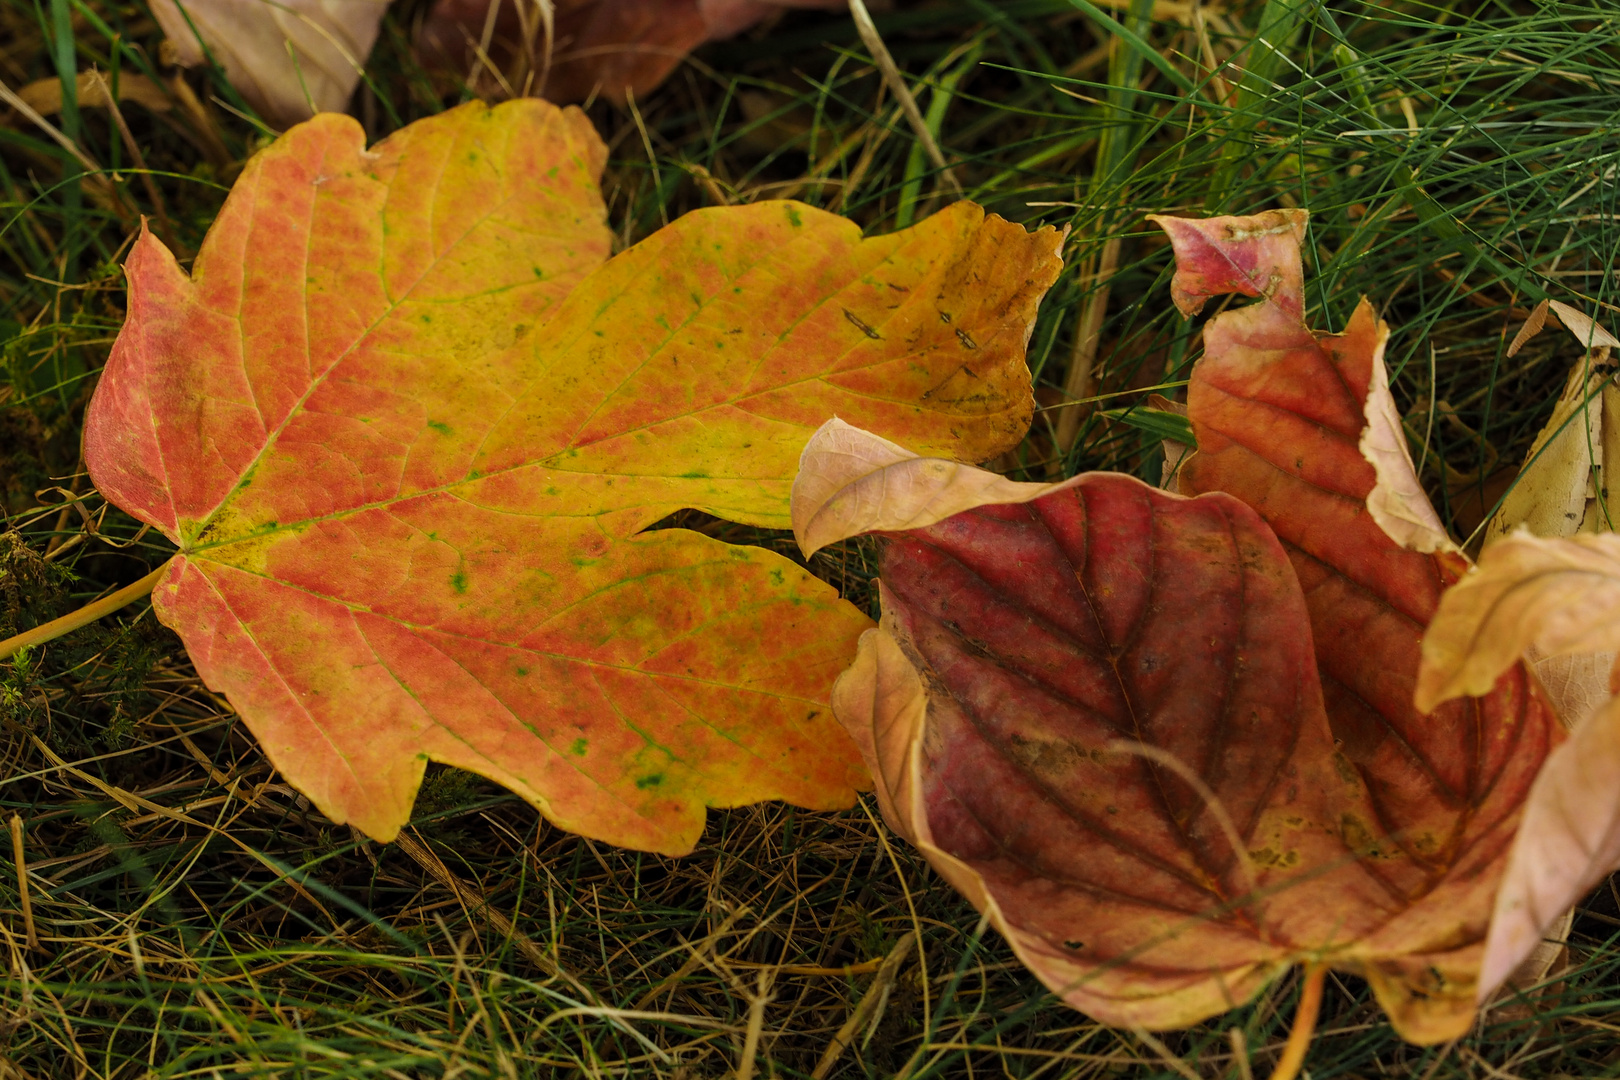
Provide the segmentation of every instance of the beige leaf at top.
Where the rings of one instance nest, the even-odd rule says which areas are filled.
[[[1614,699],[1576,727],[1571,738],[1552,752],[1534,782],[1497,897],[1487,939],[1479,986],[1480,1001],[1486,1000],[1542,942],[1567,909],[1620,863],[1620,699]]]
[[[1395,402],[1390,391],[1383,355],[1389,332],[1386,324],[1378,323],[1372,357],[1372,372],[1364,410],[1366,423],[1359,440],[1360,453],[1373,466],[1377,481],[1365,500],[1368,511],[1384,533],[1404,548],[1426,554],[1458,550],[1434,509],[1417,476]]]
[[[796,540],[807,557],[826,545],[863,533],[926,527],[958,513],[984,505],[1027,502],[1073,484],[1074,479],[1056,484],[1015,482],[987,470],[945,459],[922,457],[886,439],[834,418],[821,425],[805,446],[791,493],[791,517]]]
[[[1484,550],[1478,567],[1446,591],[1423,639],[1422,660],[1415,696],[1417,707],[1426,713],[1453,697],[1482,694],[1533,645],[1541,657],[1620,650],[1620,535],[1609,533],[1550,540],[1519,531]]]
[[[1620,348],[1620,342],[1607,330],[1584,313],[1568,304],[1558,301],[1549,301],[1549,307],[1559,320],[1577,339],[1587,349],[1609,348]]]
[[[377,36],[389,0],[180,0],[152,0],[152,11],[168,39],[176,46],[181,65],[197,66],[208,62],[204,48],[220,63],[232,85],[270,122],[284,126],[309,118],[315,112],[344,111]]]

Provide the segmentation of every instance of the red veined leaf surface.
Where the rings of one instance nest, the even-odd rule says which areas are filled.
[[[988,505],[888,538],[881,561],[883,625],[863,637],[860,655],[834,691],[834,708],[867,756],[886,818],[994,921],[1033,972],[1071,1003],[1105,1023],[1162,1028],[1190,1025],[1246,1001],[1289,964],[1317,960],[1364,975],[1416,962],[1382,932],[1408,908],[1386,885],[1386,867],[1407,859],[1378,835],[1377,812],[1359,776],[1337,752],[1323,705],[1305,602],[1285,551],[1252,509],[1224,493],[1188,499],[1112,474],[1087,474],[1062,490],[1019,504]],[[1431,1017],[1394,1016],[1406,1036],[1427,1042],[1455,1035],[1473,1013],[1470,995],[1459,1020],[1437,1027]]]
[[[1205,354],[1193,371],[1187,402],[1199,449],[1179,473],[1184,492],[1226,491],[1254,507],[1281,539],[1305,592],[1329,722],[1344,759],[1366,783],[1376,810],[1374,837],[1401,854],[1377,863],[1377,877],[1399,908],[1377,936],[1411,958],[1367,972],[1381,1001],[1409,1038],[1460,1032],[1475,993],[1483,940],[1507,850],[1531,783],[1561,733],[1552,708],[1522,665],[1511,665],[1477,697],[1449,702],[1426,714],[1414,705],[1422,635],[1444,592],[1468,567],[1460,553],[1407,551],[1381,529],[1366,505],[1379,476],[1361,452],[1370,387],[1382,374],[1381,354],[1387,331],[1364,299],[1341,334],[1316,333],[1306,326],[1299,245],[1306,225],[1304,211],[1275,211],[1247,218],[1157,219],[1176,248],[1176,303],[1190,316],[1210,297],[1234,292],[1260,301],[1218,315],[1204,327]]]
[[[249,163],[187,276],[158,241],[143,234],[129,258],[130,311],[87,416],[86,461],[101,491],[181,548],[152,596],[159,618],[179,632],[204,680],[230,698],[279,770],[328,814],[386,840],[403,824],[429,759],[476,771],[517,791],[560,826],[621,844],[676,854],[691,849],[706,808],[780,797],[810,807],[847,806],[865,773],[825,702],[867,619],[776,553],[677,529],[642,532],[677,509],[694,508],[750,524],[784,527],[797,452],[817,425],[836,412],[925,450],[973,460],[1017,443],[1033,408],[1022,351],[1038,300],[1059,269],[1053,230],[1030,233],[963,202],[904,232],[864,240],[851,221],[782,201],[694,213],[612,259],[596,180],[605,150],[580,113],[525,99],[492,109],[473,104],[410,126],[368,152],[354,120],[326,114],[296,128]]]

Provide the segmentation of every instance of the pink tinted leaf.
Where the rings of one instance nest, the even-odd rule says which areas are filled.
[[[195,66],[208,62],[203,45],[223,67],[230,82],[252,106],[274,124],[286,126],[320,112],[345,110],[377,35],[389,0],[181,0],[153,0],[152,11],[167,37],[175,46],[182,65]]]
[[[1571,906],[1620,865],[1620,699],[1613,699],[1578,725],[1570,739],[1553,751],[1532,787],[1519,830],[1497,897],[1481,971],[1479,993],[1482,1001],[1507,979],[1542,943]]]
[[[1298,314],[1302,307],[1303,273],[1299,250],[1309,215],[1301,210],[1272,210],[1252,217],[1197,220],[1150,214],[1147,219],[1161,226],[1170,238],[1176,255],[1176,270],[1172,282],[1172,298],[1178,310],[1187,318],[1200,311],[1209,297],[1231,293],[1249,296],[1262,296]]]

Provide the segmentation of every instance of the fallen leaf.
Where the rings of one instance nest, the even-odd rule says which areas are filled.
[[[1506,351],[1506,357],[1513,358],[1526,343],[1540,334],[1544,328],[1549,310],[1549,300],[1543,299],[1532,310],[1529,316],[1516,334]]]
[[[582,101],[598,95],[623,103],[628,93],[640,98],[661,83],[693,49],[704,43],[731,37],[782,11],[795,8],[837,10],[847,7],[847,0],[557,0],[549,61],[540,63],[542,78],[531,89],[558,102]],[[492,0],[436,0],[416,36],[417,51],[431,64],[464,74],[486,68],[475,47],[485,42]],[[506,70],[523,50],[524,27],[514,4],[504,4],[498,11],[485,53],[496,68]],[[542,38],[528,46],[543,53],[548,48],[537,20],[529,20],[528,34]]]
[[[1432,948],[1434,971],[1407,963],[1369,972],[1375,993],[1405,1037],[1423,1042],[1461,1033],[1472,1015],[1477,971],[1488,913],[1522,803],[1544,757],[1559,736],[1558,721],[1523,667],[1509,662],[1470,686],[1477,697],[1432,708],[1433,698],[1414,703],[1422,635],[1445,590],[1468,569],[1461,553],[1407,551],[1386,533],[1367,506],[1381,474],[1360,452],[1386,331],[1364,299],[1342,334],[1316,333],[1305,327],[1298,242],[1306,219],[1301,211],[1276,211],[1250,218],[1156,219],[1169,233],[1179,262],[1172,288],[1182,311],[1195,310],[1213,294],[1235,291],[1262,301],[1220,314],[1204,327],[1205,354],[1194,369],[1187,400],[1199,451],[1180,471],[1184,492],[1225,491],[1255,508],[1281,539],[1304,590],[1329,722],[1346,764],[1364,780],[1377,809],[1378,832],[1407,856],[1385,870],[1392,887],[1414,905],[1380,932],[1416,953]],[[1449,913],[1444,923],[1430,920],[1440,905]],[[1408,510],[1422,492],[1407,487]]]
[[[806,558],[826,545],[866,532],[891,531],[928,526],[965,510],[988,504],[1025,502],[1070,485],[1075,481],[1052,484],[1015,482],[989,471],[946,459],[922,457],[890,441],[834,418],[818,429],[804,447],[792,489],[790,507],[793,532]]]
[[[1620,470],[1620,390],[1615,387],[1606,347],[1599,345],[1574,365],[1550,419],[1534,441],[1523,466],[1485,529],[1482,545],[1487,548],[1522,528],[1539,537],[1554,538],[1613,531],[1617,492],[1615,473]],[[1611,651],[1543,656],[1531,645],[1524,656],[1542,682],[1566,726],[1574,726],[1609,698],[1609,673],[1617,656]],[[1552,304],[1544,299],[1535,309],[1508,349],[1510,356],[1540,329]],[[1561,310],[1557,319],[1575,332],[1587,328]],[[1597,337],[1585,332],[1577,340]]]
[[[1611,333],[1580,310],[1560,301],[1549,301],[1550,310],[1558,319],[1577,339],[1585,349],[1609,349],[1620,348],[1620,342]]]
[[[180,547],[152,597],[157,617],[180,633],[201,676],[239,711],[275,766],[329,816],[387,840],[405,821],[428,759],[475,771],[512,789],[560,826],[619,844],[676,854],[692,848],[708,807],[780,798],[818,809],[847,805],[865,776],[825,697],[868,620],[782,556],[679,529],[642,531],[684,507],[759,526],[786,527],[793,466],[810,431],[836,412],[934,455],[987,458],[1019,442],[1034,407],[1022,354],[1035,307],[1059,269],[1055,231],[1028,232],[961,202],[905,232],[863,239],[855,223],[799,204],[774,202],[696,212],[605,263],[610,241],[596,180],[606,152],[582,114],[530,99],[489,109],[475,103],[409,126],[367,152],[355,121],[326,115],[299,126],[248,163],[187,276],[157,240],[143,234],[129,256],[130,310],[86,418],[86,463],[101,492]]]
[[[1444,595],[1423,642],[1423,664],[1417,689],[1419,707],[1465,693],[1527,656],[1573,734],[1552,753],[1532,786],[1495,903],[1481,974],[1481,1001],[1529,967],[1557,958],[1548,941],[1567,934],[1566,912],[1606,875],[1620,868],[1620,699],[1613,698],[1615,654],[1620,647],[1620,535],[1610,532],[1541,538],[1521,529],[1484,548],[1478,567]]]
[[[1541,538],[1520,531],[1483,550],[1478,567],[1447,591],[1422,642],[1422,671],[1416,687],[1417,707],[1426,711],[1459,696],[1479,693],[1533,647],[1541,657],[1612,652],[1620,648],[1620,563],[1620,534],[1608,533],[1562,538]]]
[[[1532,787],[1496,901],[1480,976],[1481,1001],[1534,958],[1549,966],[1559,950],[1547,947],[1568,935],[1567,914],[1574,903],[1620,866],[1620,699],[1612,699],[1576,726],[1571,737],[1551,753]]]
[[[143,75],[125,72],[118,79],[116,95],[119,102],[135,102],[154,112],[169,112],[175,104],[160,85]],[[61,111],[63,100],[63,82],[57,78],[45,78],[30,83],[18,90],[18,97],[42,115],[53,115]],[[100,72],[88,71],[79,73],[75,81],[76,103],[79,108],[104,108],[108,104],[110,79]]]
[[[389,0],[152,0],[151,10],[169,41],[176,47],[179,63],[192,68],[217,60],[229,80],[253,108],[274,125],[286,126],[321,112],[345,110],[378,34]]]
[[[1483,543],[1486,547],[1523,525],[1537,536],[1558,537],[1615,530],[1615,473],[1620,470],[1620,390],[1613,383],[1614,367],[1608,353],[1617,344],[1611,335],[1582,313],[1562,302],[1543,300],[1534,310],[1507,350],[1509,357],[1540,330],[1549,311],[1588,351],[1573,367],[1552,415],[1532,445],[1522,469],[1486,528]]]
[[[1484,547],[1495,543],[1523,525],[1537,536],[1558,537],[1609,529],[1608,481],[1601,500],[1596,486],[1604,476],[1608,450],[1615,450],[1615,462],[1620,465],[1620,397],[1608,383],[1610,371],[1596,371],[1584,360],[1572,370],[1550,420],[1536,438],[1517,478],[1485,529]]]
[[[1427,1043],[1454,1037],[1468,1026],[1484,912],[1453,906],[1468,890],[1456,881],[1414,896],[1409,885],[1430,873],[1424,859],[1384,836],[1375,800],[1335,744],[1316,674],[1309,614],[1286,552],[1252,509],[1221,492],[1187,500],[1114,474],[1088,474],[1030,502],[986,506],[887,538],[881,560],[882,625],[862,637],[859,655],[833,691],[834,709],[866,756],[886,820],[992,920],[1032,971],[1071,1004],[1109,1025],[1163,1028],[1191,1025],[1245,1002],[1292,963],[1321,962],[1370,978],[1386,1000],[1391,986],[1467,996],[1456,1015],[1402,1005],[1391,1017],[1406,1038]]]
[[[1415,470],[1401,420],[1389,386],[1383,355],[1388,331],[1381,322],[1371,360],[1371,372],[1363,411],[1366,425],[1357,444],[1362,457],[1374,467],[1375,484],[1364,500],[1368,511],[1381,530],[1400,547],[1425,554],[1459,551],[1432,505]]]

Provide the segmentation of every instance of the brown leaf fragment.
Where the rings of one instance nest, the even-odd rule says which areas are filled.
[[[1525,344],[1541,333],[1547,319],[1550,301],[1544,299],[1536,305],[1507,348],[1506,357],[1513,358]]]
[[[1610,500],[1611,488],[1620,493],[1611,471],[1620,467],[1620,392],[1610,383],[1611,369],[1601,369],[1584,359],[1574,365],[1550,419],[1533,442],[1517,479],[1486,527],[1483,544],[1488,547],[1522,526],[1540,537],[1567,537],[1582,533],[1612,531],[1614,518],[1620,511]]]
[[[1175,439],[1166,438],[1161,440],[1162,461],[1160,487],[1166,490],[1177,490],[1179,470],[1197,449],[1193,446]],[[1147,400],[1148,407],[1185,417],[1189,414],[1186,404],[1168,399],[1157,393],[1150,393]]]

